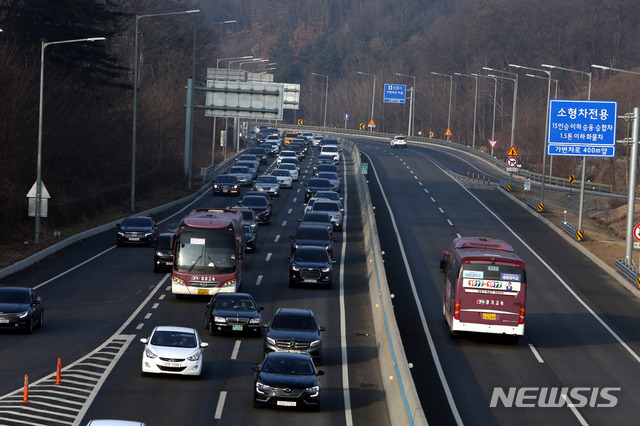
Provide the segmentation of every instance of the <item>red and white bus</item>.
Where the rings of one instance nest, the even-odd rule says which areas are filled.
[[[444,275],[444,291],[443,312],[452,335],[463,331],[509,335],[517,338],[524,334],[524,328],[526,297],[526,277],[525,264],[516,254],[510,244],[501,240],[479,237],[463,237],[454,239],[449,249],[443,253],[443,257],[440,263],[440,270]]]
[[[244,219],[242,213],[234,210],[214,209],[195,209],[182,219],[175,235],[173,268],[172,269],[172,293],[178,295],[213,295],[219,292],[236,292],[240,287],[243,269],[244,243]]]

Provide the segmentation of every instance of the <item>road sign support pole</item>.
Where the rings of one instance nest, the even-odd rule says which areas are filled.
[[[631,151],[630,160],[628,200],[626,232],[625,247],[625,264],[630,267],[633,265],[632,257],[633,235],[633,227],[635,208],[635,193],[638,157],[638,142],[640,131],[640,108],[636,107],[633,111],[632,149]]]

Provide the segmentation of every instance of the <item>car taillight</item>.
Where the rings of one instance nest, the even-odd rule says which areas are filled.
[[[524,324],[525,314],[525,310],[524,306],[521,306],[520,309],[519,324]]]
[[[455,304],[454,309],[454,317],[455,319],[459,319],[460,317],[460,311],[461,301],[459,298],[458,300]]]

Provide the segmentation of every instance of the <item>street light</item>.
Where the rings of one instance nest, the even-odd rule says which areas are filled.
[[[358,71],[357,73],[363,75],[372,76],[373,78],[372,102],[371,109],[371,116],[370,123],[373,122],[374,110],[375,91],[376,81],[376,77],[375,75],[362,72]],[[371,127],[371,131],[373,131],[373,127]]]
[[[132,141],[132,163],[131,186],[131,211],[135,211],[135,176],[136,148],[137,108],[138,76],[138,32],[139,20],[143,18],[175,15],[179,15],[195,13],[199,13],[201,10],[187,10],[187,11],[142,15],[136,15],[135,28],[134,69],[134,86],[133,90],[134,94],[133,107]]]
[[[431,74],[440,76],[447,77],[450,79],[450,84],[449,105],[448,120],[447,129],[447,133],[450,133],[450,128],[451,128],[450,124],[451,120],[452,97],[453,78],[452,75],[442,74],[435,72],[431,72]],[[447,141],[450,141],[450,136],[451,135],[447,134]]]
[[[249,59],[253,58],[253,55],[248,55],[246,56],[238,57],[220,58],[216,60],[216,68],[219,68],[219,65],[220,61],[232,60],[239,59]]]
[[[326,78],[326,82],[325,99],[324,118],[324,122],[323,126],[326,127],[326,120],[327,108],[328,96],[328,92],[329,76],[313,72],[312,71],[312,75],[313,75]]]
[[[94,38],[89,38],[65,40],[50,42],[41,42],[41,59],[40,82],[39,107],[38,138],[37,161],[36,199],[35,224],[35,243],[40,244],[40,221],[41,215],[42,181],[41,169],[42,161],[42,138],[43,116],[43,99],[44,77],[44,56],[45,48],[50,45],[63,44],[81,42],[91,42],[105,40],[105,37],[92,37]]]
[[[416,89],[416,77],[414,76],[399,73],[395,73],[395,75],[400,76],[411,78],[413,79],[411,102],[409,114],[410,115],[409,120],[409,129],[406,136],[413,136],[415,129],[414,122],[415,124],[415,100],[414,100]]]
[[[635,124],[634,127],[632,149],[630,156],[630,165],[628,189],[628,201],[625,246],[625,262],[627,266],[633,265],[632,256],[633,230],[633,223],[635,212],[635,192],[638,157],[638,135],[636,131],[637,127]],[[599,65],[592,64],[591,67],[604,70],[608,70],[636,75],[640,75],[640,72],[625,70]],[[639,120],[638,109],[634,108],[634,120]]]
[[[239,69],[242,69],[242,66],[245,65],[249,64],[253,65],[258,64],[269,61],[269,59],[262,59],[258,61],[246,61],[239,64]]]
[[[465,76],[470,77],[475,79],[475,85],[476,83],[475,90],[474,111],[473,129],[472,144],[472,148],[475,149],[475,143],[476,121],[477,102],[478,88],[478,80],[477,75],[470,75],[459,73],[453,73],[456,75],[461,76]]]
[[[493,114],[492,131],[492,135],[491,139],[495,141],[495,126],[496,110],[497,88],[497,80],[496,78],[478,74],[472,73],[471,75],[475,76],[476,77],[489,78],[493,80],[494,80],[494,87],[493,108]],[[493,155],[493,146],[492,148],[492,157]]]
[[[586,169],[586,163],[587,157],[583,156],[582,172],[581,179],[580,195],[579,208],[579,215],[578,230],[582,231],[583,214],[584,198],[585,185]],[[592,73],[557,66],[542,64],[541,66],[552,69],[556,69],[570,72],[574,72],[584,74],[589,77],[588,100],[590,100],[591,95],[592,77]]]
[[[228,65],[228,69],[231,69],[231,64],[234,63],[239,63],[239,66],[243,64],[241,63],[250,62],[260,61],[263,59],[261,58],[252,58],[250,59],[245,59],[233,60],[229,61]]]
[[[514,98],[512,112],[512,118],[511,141],[511,145],[514,146],[515,142],[515,132],[516,114],[517,100],[518,78],[518,74],[486,67],[483,67],[484,70],[498,72],[515,76],[515,78],[504,77],[502,76],[488,75],[489,77],[493,77],[510,80],[514,82]]]
[[[555,83],[555,90],[554,99],[557,99],[558,95],[558,84],[559,80],[546,77],[544,77],[532,74],[524,74],[528,77],[541,79],[546,80],[544,81],[549,80]],[[554,156],[550,156],[549,176],[552,177],[553,175],[552,171],[553,167],[553,162]],[[548,98],[547,104],[549,104],[549,100]]]

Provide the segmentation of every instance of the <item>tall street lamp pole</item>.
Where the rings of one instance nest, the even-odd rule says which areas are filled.
[[[219,68],[219,63],[222,61],[232,60],[241,59],[252,59],[253,57],[253,55],[246,55],[248,56],[236,57],[222,58],[218,58],[216,61],[216,68]]]
[[[451,121],[452,99],[452,95],[453,79],[452,75],[443,74],[435,72],[431,72],[431,74],[449,78],[450,79],[449,102],[448,120],[447,129],[447,133],[450,133],[451,125]],[[450,141],[450,136],[451,135],[447,134],[447,141]]]
[[[583,156],[582,172],[581,176],[581,180],[579,208],[579,215],[578,230],[582,231],[583,216],[584,196],[585,187],[586,169],[586,163],[587,157]],[[588,76],[589,79],[588,98],[589,101],[591,97],[592,77],[592,72],[586,72],[552,65],[542,64],[541,66],[552,69],[556,69],[569,72],[574,72],[583,74]]]
[[[135,179],[136,151],[137,107],[138,77],[138,34],[139,20],[143,18],[176,15],[180,15],[200,12],[200,10],[186,10],[188,11],[172,12],[155,14],[141,15],[136,15],[135,27],[134,70],[134,86],[133,90],[134,94],[133,107],[132,141],[132,163],[131,186],[131,211],[135,211]]]
[[[556,79],[550,79],[551,81],[555,83],[555,90],[554,99],[557,99],[558,95],[558,80]],[[552,171],[553,169],[553,162],[554,156],[549,156],[550,158],[549,175],[551,178],[553,175]],[[542,79],[546,81],[549,78],[531,74],[524,74],[528,77]],[[549,100],[548,98],[547,104],[549,104]]]
[[[365,75],[373,77],[373,83],[372,98],[371,111],[371,115],[370,122],[374,121],[373,120],[374,112],[375,90],[376,84],[376,77],[374,74],[370,74],[358,71],[357,73],[363,75]],[[371,127],[371,131],[373,131],[373,127]]]
[[[502,77],[504,76],[497,76],[489,74],[488,77],[493,77],[497,78],[510,80],[514,82],[514,98],[512,112],[512,118],[511,141],[511,145],[514,146],[515,142],[515,129],[516,117],[517,99],[518,79],[518,75],[514,73],[509,72],[495,69],[491,68],[483,67],[483,69],[490,71],[498,72],[512,75],[516,78]]]
[[[453,73],[456,75],[461,76],[465,76],[470,77],[475,79],[475,90],[474,111],[473,129],[472,142],[472,148],[475,149],[475,145],[476,123],[476,115],[477,107],[478,85],[478,80],[477,75],[470,75],[459,73]]]
[[[630,157],[630,165],[628,189],[628,201],[625,244],[625,262],[627,266],[633,265],[632,256],[633,230],[633,224],[635,213],[635,193],[637,169],[638,157],[638,135],[636,129],[638,128],[637,123],[634,123],[632,150]],[[636,75],[640,75],[640,72],[624,70],[606,66],[592,64],[591,67],[604,70],[608,70]],[[634,108],[634,120],[640,120],[639,109]]]
[[[484,75],[472,73],[471,75],[476,77],[480,77],[487,78],[494,80],[494,87],[493,108],[493,112],[492,131],[492,135],[491,139],[495,141],[495,126],[496,110],[497,88],[497,79],[493,77],[489,77]],[[492,157],[493,155],[493,147],[492,149]]]
[[[414,136],[415,130],[415,111],[416,81],[416,77],[414,76],[399,73],[395,73],[395,75],[400,76],[411,78],[413,79],[412,93],[410,109],[409,128],[407,136]]]
[[[324,115],[324,122],[323,126],[326,127],[326,116],[327,112],[328,92],[329,76],[313,72],[312,71],[312,75],[313,75],[326,78],[325,100]]]
[[[44,75],[44,56],[45,48],[51,45],[72,43],[81,42],[91,42],[105,40],[105,37],[92,37],[94,38],[89,38],[65,40],[50,42],[41,42],[41,64],[40,77],[39,110],[38,135],[37,164],[36,198],[35,225],[35,243],[40,244],[40,226],[42,202],[42,178],[41,174],[42,156],[42,138],[43,116],[43,97]]]

